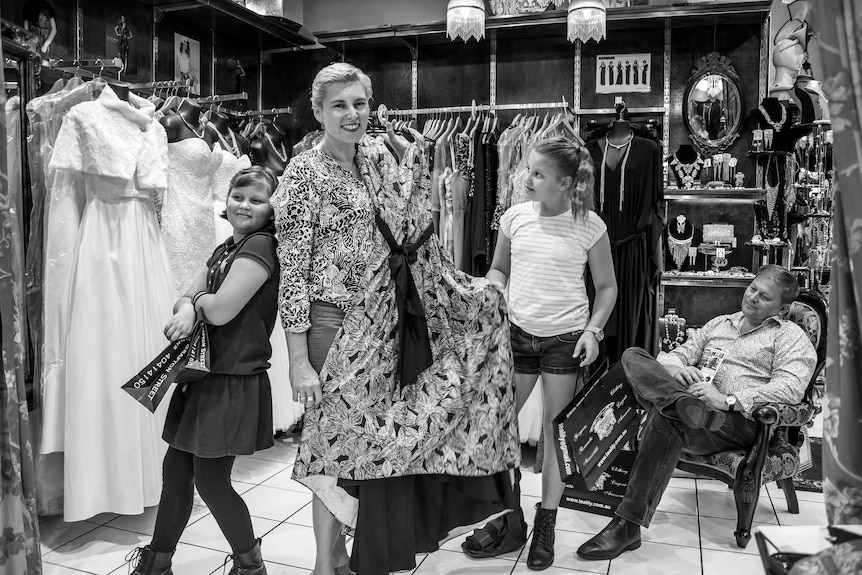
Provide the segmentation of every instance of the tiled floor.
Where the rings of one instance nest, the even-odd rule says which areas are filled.
[[[753,542],[745,550],[737,548],[733,539],[736,511],[731,491],[718,481],[674,478],[664,497],[650,529],[643,531],[643,546],[612,561],[584,562],[575,555],[576,548],[607,523],[607,518],[561,508],[558,516],[555,565],[543,573],[561,575],[574,572],[614,575],[716,575],[728,573],[754,574],[763,572]],[[310,492],[289,477],[297,446],[290,440],[279,440],[274,448],[237,460],[233,481],[250,508],[256,534],[263,537],[263,552],[270,575],[307,575],[314,563],[314,541],[311,527]],[[44,575],[107,574],[126,575],[126,553],[149,542],[155,516],[154,508],[139,516],[102,515],[89,521],[67,524],[56,518],[41,522]],[[176,575],[204,575],[220,572],[229,548],[203,502],[198,500],[173,562]],[[417,558],[416,575],[501,575],[533,573],[526,568],[526,551],[518,551],[494,559],[472,560],[459,551],[460,538],[446,542],[438,552]],[[820,493],[798,492],[801,514],[789,515],[782,490],[764,486],[754,523],[826,525],[823,497]],[[524,470],[522,503],[528,523],[532,524],[534,503],[539,501],[541,476]]]

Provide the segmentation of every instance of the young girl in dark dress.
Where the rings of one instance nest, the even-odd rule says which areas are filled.
[[[172,575],[171,558],[192,510],[195,486],[210,509],[232,549],[233,566],[229,575],[267,575],[260,553],[260,539],[255,539],[247,506],[230,484],[231,469],[237,455],[247,455],[273,446],[270,383],[267,374],[271,352],[269,338],[276,321],[279,273],[270,198],[276,187],[276,180],[266,169],[256,166],[239,171],[232,179],[226,205],[226,216],[233,228],[233,236],[216,248],[205,269],[174,306],[174,315],[164,329],[170,341],[189,336],[196,321],[206,321],[210,342],[211,372],[202,379],[174,390],[162,438],[170,444],[163,465],[163,488],[152,543],[131,553],[128,560],[137,562],[132,575]]]

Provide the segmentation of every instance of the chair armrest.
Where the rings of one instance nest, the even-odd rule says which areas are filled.
[[[815,406],[808,403],[802,403],[794,405],[773,403],[775,404],[766,404],[758,407],[753,411],[752,416],[755,421],[768,425],[800,427],[807,425],[813,420],[816,414],[816,410]]]

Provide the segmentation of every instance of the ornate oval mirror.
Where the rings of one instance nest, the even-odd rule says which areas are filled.
[[[744,105],[738,75],[728,59],[714,52],[702,58],[694,70],[684,95],[684,120],[691,139],[702,155],[709,156],[723,151],[737,139],[742,124]]]

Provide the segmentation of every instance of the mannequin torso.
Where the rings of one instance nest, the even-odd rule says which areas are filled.
[[[180,105],[177,114],[161,118],[160,123],[165,127],[169,144],[192,138],[204,139],[211,148],[218,138],[214,128],[200,127],[200,120],[201,110],[199,105],[192,100],[184,99]]]
[[[260,165],[272,171],[277,177],[282,175],[290,157],[290,154],[284,143],[285,134],[276,126],[271,123],[266,129],[263,136],[252,142],[249,147],[249,154],[254,165]]]

